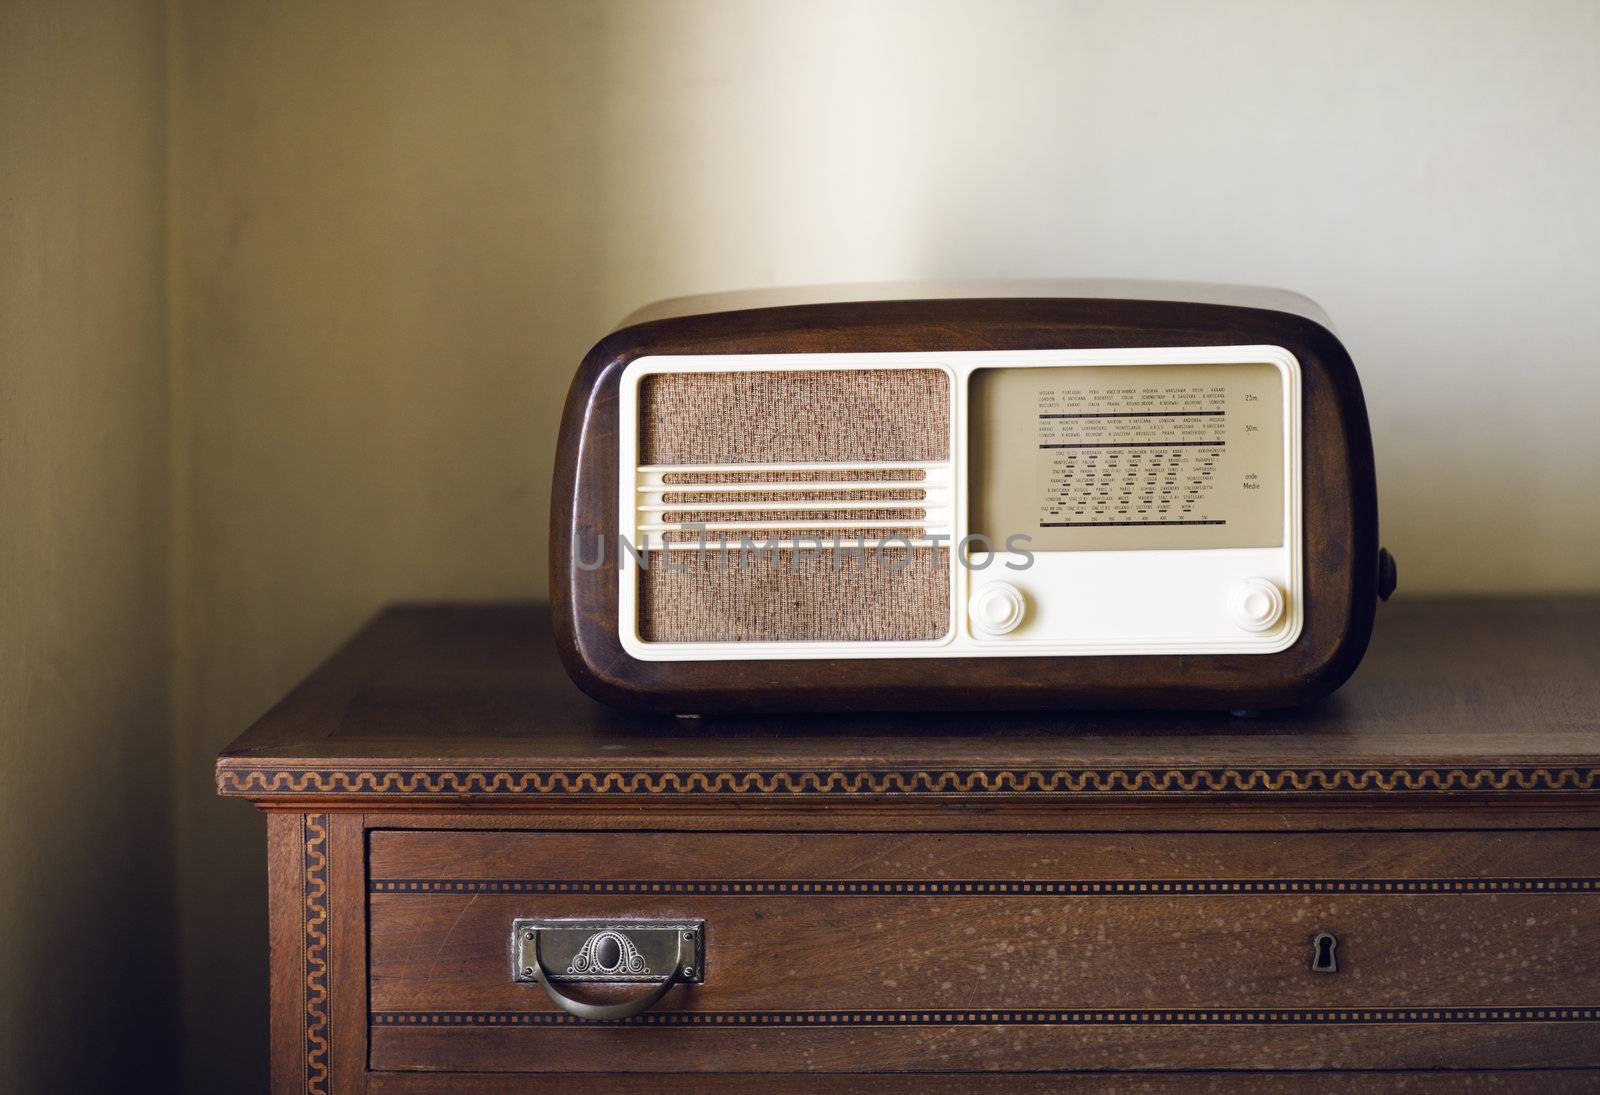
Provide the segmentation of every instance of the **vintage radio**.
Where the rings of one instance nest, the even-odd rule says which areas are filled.
[[[1354,366],[1314,303],[1286,292],[1130,283],[1050,283],[978,291],[878,290],[886,298],[779,304],[758,294],[671,303],[637,315],[591,350],[570,391],[560,436],[552,520],[552,591],[560,650],[575,681],[603,701],[675,713],[751,710],[1085,708],[1265,709],[1301,702],[1336,689],[1354,670],[1368,643],[1377,601],[1393,588],[1393,564],[1379,548],[1371,440]]]

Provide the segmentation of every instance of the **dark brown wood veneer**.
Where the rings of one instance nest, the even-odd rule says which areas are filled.
[[[685,720],[608,708],[580,693],[560,668],[541,606],[411,606],[385,612],[218,758],[218,787],[267,811],[274,1093],[623,1091],[997,1091],[1030,1088],[1100,1091],[1581,1091],[1600,1079],[1600,598],[1403,601],[1386,607],[1367,660],[1346,689],[1297,711],[1257,718],[1131,714],[761,715]],[[511,919],[523,916],[680,916],[707,920],[706,981],[623,1023],[597,1026],[559,1013],[534,986],[512,982],[506,947]],[[1341,939],[1339,974],[1310,972],[1311,938],[1325,930]]]
[[[765,308],[671,318],[627,327],[603,339],[586,357],[570,389],[558,449],[551,519],[551,587],[558,651],[581,688],[606,702],[662,712],[829,710],[977,710],[1063,708],[1267,709],[1295,704],[1331,691],[1348,679],[1366,649],[1377,603],[1378,547],[1376,490],[1369,425],[1356,371],[1338,339],[1317,322],[1289,312],[1234,305],[1086,298],[881,301]],[[1275,344],[1294,353],[1302,368],[1304,549],[1307,609],[1302,637],[1288,650],[1272,655],[1163,655],[1068,658],[882,659],[825,661],[643,662],[628,656],[617,639],[617,572],[613,564],[587,571],[572,565],[574,536],[586,545],[617,542],[617,384],[627,363],[646,354],[809,353],[1056,349]]]

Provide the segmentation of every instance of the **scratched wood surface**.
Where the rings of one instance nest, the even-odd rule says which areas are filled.
[[[987,770],[1193,768],[1366,765],[1593,766],[1600,760],[1600,598],[1398,600],[1385,606],[1368,656],[1351,682],[1328,699],[1304,708],[1250,719],[1211,714],[957,714],[710,717],[691,721],[611,709],[588,698],[571,683],[556,660],[547,608],[531,605],[395,607],[376,617],[340,652],[225,750],[217,762],[224,792],[269,798],[229,780],[278,768],[396,769],[452,766],[486,772],[526,769],[721,771],[748,768],[820,770],[941,766]]]
[[[546,611],[535,605],[398,607],[380,616],[218,759],[222,790],[256,799],[269,814],[273,1091],[328,1095],[363,1092],[794,1091],[1590,1091],[1600,1076],[1596,916],[1600,878],[1600,599],[1398,601],[1385,607],[1369,657],[1348,687],[1310,708],[1274,717],[964,715],[676,720],[609,710],[578,692],[556,663]],[[558,1025],[543,995],[511,981],[506,941],[512,916],[654,913],[708,918],[708,982],[663,1000],[658,1024]],[[1310,935],[1324,929],[1341,937],[1339,974],[1310,972]],[[881,789],[889,778],[925,780],[901,794]],[[696,1014],[725,1016],[724,1026],[695,1026]],[[1187,791],[1158,780],[1196,777]]]

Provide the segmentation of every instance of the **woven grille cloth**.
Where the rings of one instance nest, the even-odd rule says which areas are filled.
[[[763,558],[759,552],[682,551],[673,553],[673,563],[686,569],[668,570],[659,551],[650,553],[650,568],[639,576],[639,629],[645,642],[779,641],[812,640],[845,641],[931,640],[947,634],[949,619],[948,548],[870,548],[864,551],[772,551]]]
[[[645,464],[940,461],[949,458],[949,381],[940,369],[904,370],[774,371],[651,374],[642,380],[640,402],[640,461]]]

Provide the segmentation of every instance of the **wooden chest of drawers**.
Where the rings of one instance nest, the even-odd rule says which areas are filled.
[[[269,814],[274,1092],[954,1090],[1595,1090],[1600,1076],[1600,601],[1402,603],[1386,608],[1369,662],[1346,690],[1310,710],[1250,720],[1208,716],[671,720],[616,713],[585,700],[560,673],[538,608],[411,607],[389,611],[219,758],[220,791],[253,799]],[[703,921],[703,968],[639,1015],[604,1023],[569,1015],[516,970],[513,922],[533,918],[626,924]],[[640,989],[587,984],[587,999],[614,1001]]]

